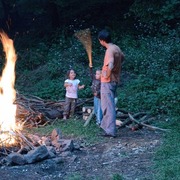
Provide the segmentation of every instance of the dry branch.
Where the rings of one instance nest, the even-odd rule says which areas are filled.
[[[93,110],[84,124],[84,127],[86,127],[89,123],[93,117],[94,115],[94,108]]]
[[[129,112],[128,114],[130,119],[134,122],[141,126],[143,126],[147,127],[152,130],[157,130],[166,131],[170,131],[168,129],[164,129],[150,125],[148,125],[142,122],[137,121]]]

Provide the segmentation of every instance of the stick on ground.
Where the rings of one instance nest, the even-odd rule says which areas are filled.
[[[94,113],[94,108],[93,110],[84,124],[84,127],[86,127],[89,123],[93,117]]]
[[[168,129],[164,129],[150,125],[148,125],[142,122],[137,121],[129,112],[128,114],[130,119],[134,122],[140,125],[147,127],[152,130],[157,130],[166,131],[166,132],[170,130]]]

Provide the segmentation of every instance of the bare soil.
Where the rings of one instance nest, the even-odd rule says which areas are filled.
[[[144,128],[140,130],[136,131],[132,131],[126,128],[118,129],[118,136],[115,138],[100,137],[102,140],[96,144],[90,145],[85,144],[84,140],[75,139],[73,140],[75,145],[81,148],[72,152],[64,152],[57,157],[53,159],[48,159],[38,163],[20,166],[0,166],[0,180],[25,180],[47,180],[51,179],[72,180],[94,180],[92,179],[99,180],[116,180],[121,179],[120,176],[127,180],[152,180],[154,171],[153,168],[153,160],[155,152],[161,143],[162,132],[151,131]]]

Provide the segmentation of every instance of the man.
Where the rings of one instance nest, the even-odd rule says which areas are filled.
[[[99,32],[98,37],[100,44],[106,48],[106,50],[104,58],[104,63],[102,68],[101,83],[101,104],[103,113],[103,117],[101,125],[101,127],[104,131],[106,133],[102,136],[109,137],[116,137],[116,117],[115,102],[114,100],[117,87],[118,84],[120,80],[121,66],[121,64],[124,58],[124,55],[120,48],[116,45],[111,42],[111,37],[110,33],[106,30],[103,30]]]

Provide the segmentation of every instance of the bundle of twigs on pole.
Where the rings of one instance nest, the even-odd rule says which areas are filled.
[[[78,31],[74,34],[79,40],[83,45],[87,53],[89,61],[89,66],[92,67],[92,42],[91,33],[90,29],[84,29],[86,30],[82,30]]]

